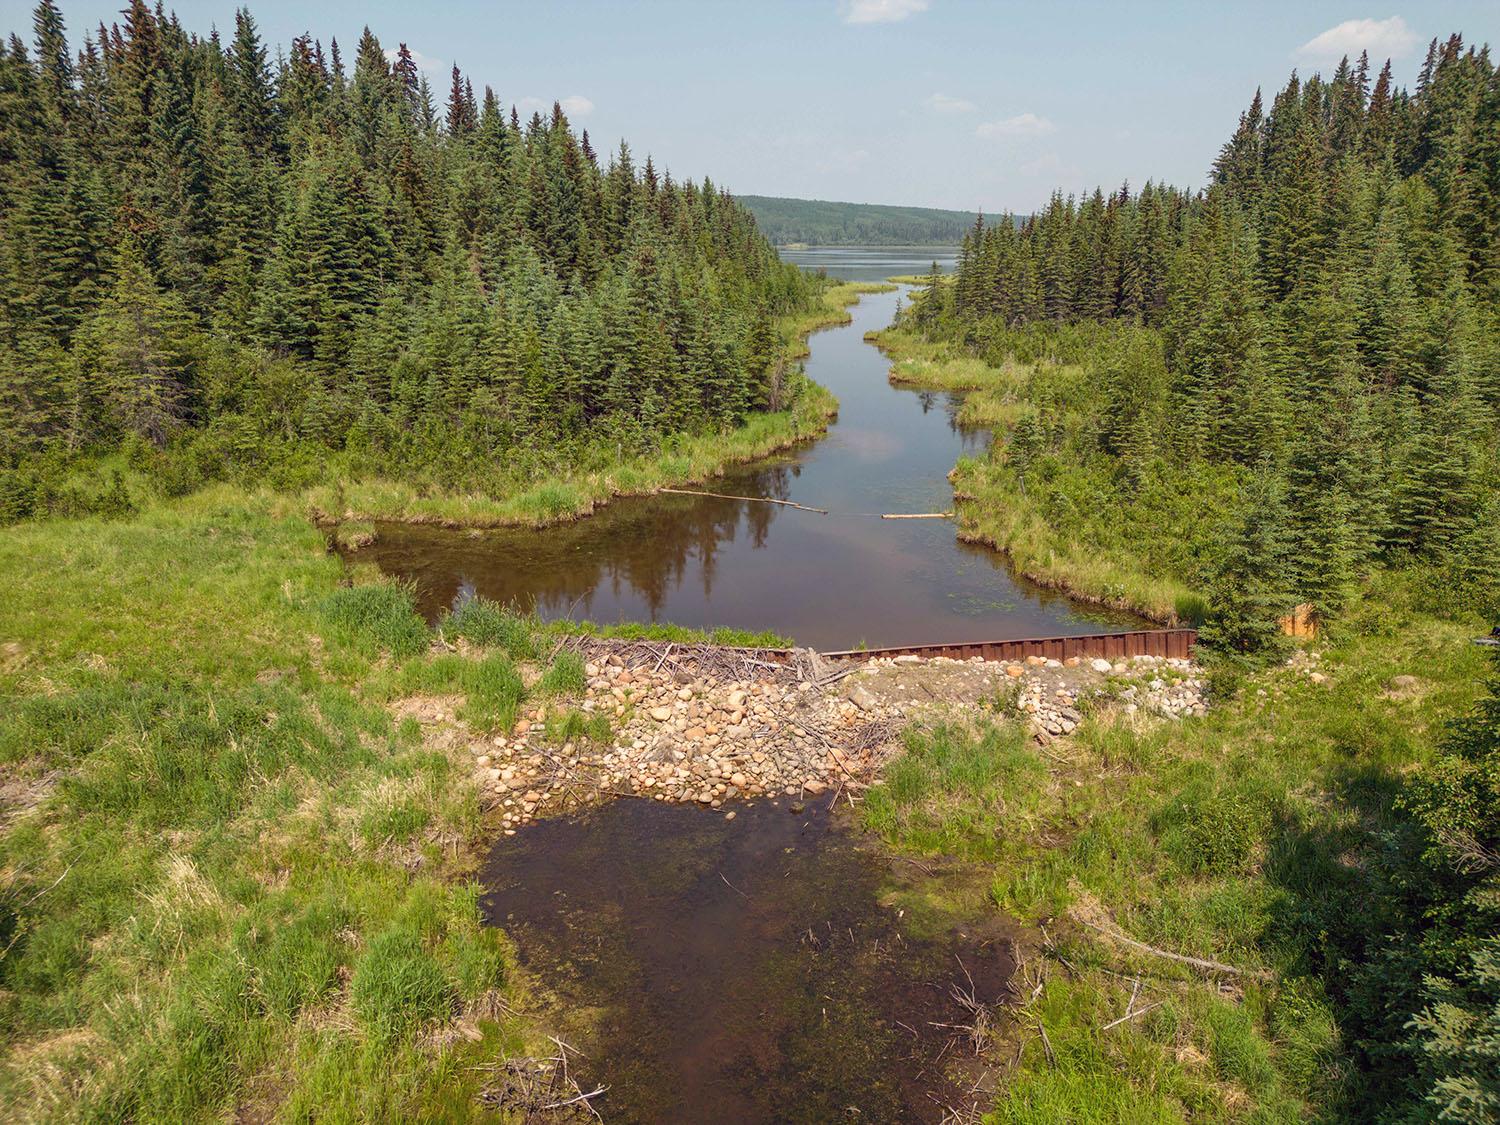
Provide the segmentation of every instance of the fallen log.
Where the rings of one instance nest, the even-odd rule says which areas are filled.
[[[1115,929],[1105,927],[1074,915],[1075,919],[1085,926],[1132,949],[1189,966],[1204,972],[1243,976],[1266,981],[1274,979],[1270,971],[1246,969],[1211,960],[1179,954],[1152,946],[1129,937]]]
[[[753,497],[718,493],[706,491],[671,488],[659,488],[658,492],[665,493],[774,504],[786,506],[800,510],[821,514],[829,514],[827,510],[803,505],[795,502],[765,497]]]
[[[886,520],[907,519],[949,519],[953,517],[953,512],[918,513],[896,513],[882,514],[881,518]]]

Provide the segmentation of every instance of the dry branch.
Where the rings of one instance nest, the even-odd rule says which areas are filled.
[[[803,505],[795,502],[765,497],[753,497],[696,490],[691,490],[672,488],[659,488],[658,492],[752,502],[758,502],[786,506],[796,509],[821,514],[829,514],[827,510]]]
[[[1242,968],[1211,960],[1175,953],[1152,946],[1129,937],[1117,930],[1113,930],[1084,919],[1078,918],[1083,925],[1134,950],[1190,966],[1204,972],[1243,976],[1261,980],[1270,980],[1274,978],[1269,971]]]

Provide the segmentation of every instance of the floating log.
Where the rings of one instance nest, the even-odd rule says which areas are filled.
[[[658,492],[665,493],[735,500],[751,502],[759,502],[786,506],[800,510],[821,514],[829,514],[827,510],[803,505],[791,501],[760,497],[751,497],[696,490],[688,490],[673,488],[659,488]]]
[[[918,513],[896,513],[882,514],[881,518],[886,520],[909,519],[949,519],[953,517],[953,512]]]

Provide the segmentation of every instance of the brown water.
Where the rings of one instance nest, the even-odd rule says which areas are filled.
[[[431,527],[388,525],[360,556],[416,583],[421,608],[430,617],[474,593],[553,617],[599,621],[662,621],[689,626],[772,630],[821,649],[1084,633],[1141,624],[1128,616],[1085,609],[1013,576],[1001,554],[958,542],[948,520],[886,521],[881,513],[945,511],[953,506],[946,475],[960,456],[984,453],[989,433],[956,425],[959,395],[894,388],[888,382],[889,363],[863,336],[890,323],[902,293],[867,295],[853,310],[852,324],[813,334],[806,371],[840,398],[840,415],[825,437],[790,454],[735,471],[701,487],[742,496],[779,498],[830,511],[826,516],[760,503],[669,495],[620,499],[590,519],[538,531],[509,529],[478,533]],[[843,249],[791,252],[839,277],[877,277],[924,268],[934,251]]]
[[[892,861],[816,803],[793,815],[785,801],[738,805],[735,820],[697,807],[625,798],[576,817],[536,822],[496,844],[483,874],[485,916],[515,938],[524,963],[557,995],[565,1035],[589,1057],[574,1066],[586,1088],[610,1087],[594,1104],[607,1122],[938,1121],[945,1106],[972,1105],[993,1079],[993,1065],[975,1055],[965,1033],[939,1024],[968,1024],[974,1017],[951,993],[955,984],[990,1006],[1006,999],[1014,950],[1000,923],[975,895],[975,908],[989,920],[970,927],[916,908],[922,897],[902,882],[928,877],[910,862]]]

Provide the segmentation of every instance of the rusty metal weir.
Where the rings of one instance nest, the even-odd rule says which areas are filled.
[[[1189,659],[1197,643],[1197,629],[1177,628],[976,642],[898,646],[821,652],[821,658],[831,662],[856,663],[881,658],[910,655],[926,659],[938,657],[966,660],[978,657],[986,661],[1017,662],[1032,656],[1059,660],[1100,657],[1110,659],[1149,656],[1173,659]],[[761,659],[783,662],[792,660],[794,649],[744,649]]]
[[[1083,635],[947,644],[934,644],[827,652],[820,655],[831,661],[858,661],[911,654],[922,658],[945,657],[965,660],[979,657],[986,661],[1014,662],[1033,656],[1061,660],[1077,657],[1101,657],[1111,659],[1145,656],[1184,659],[1190,658],[1198,638],[1196,629],[1185,628],[1117,632]]]

